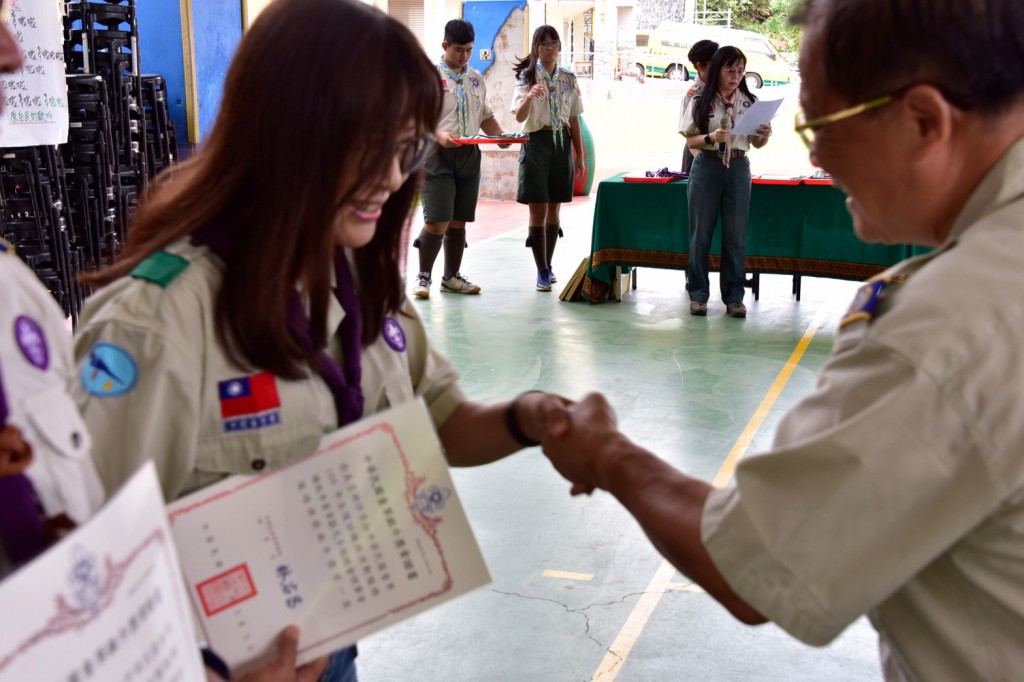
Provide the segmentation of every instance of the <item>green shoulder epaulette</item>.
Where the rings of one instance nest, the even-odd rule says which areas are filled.
[[[160,251],[153,254],[137,265],[129,275],[134,278],[146,280],[165,288],[189,266],[189,261],[182,257],[165,251]]]

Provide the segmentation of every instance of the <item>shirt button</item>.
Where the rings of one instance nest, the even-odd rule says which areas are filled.
[[[264,469],[266,465],[265,459],[255,459],[251,465],[253,470],[260,471]]]

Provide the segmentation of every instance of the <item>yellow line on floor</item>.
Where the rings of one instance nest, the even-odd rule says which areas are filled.
[[[820,313],[810,324],[782,369],[779,373],[752,417],[747,423],[712,483],[716,487],[721,487],[727,484],[734,474],[736,467],[748,448],[792,374],[798,366],[801,359],[820,326],[822,318]]]
[[[670,590],[693,591],[689,586],[671,581],[676,572],[675,567],[667,561],[663,561],[593,675],[592,682],[612,682],[618,674],[664,593]],[[732,477],[738,462],[749,447],[755,435],[799,363],[820,325],[822,317],[819,313],[810,324],[743,431],[723,463],[713,482],[716,487],[724,486]]]
[[[695,593],[704,593],[705,591],[702,587],[695,583],[669,583],[665,588],[676,591],[681,591]]]
[[[543,571],[542,576],[547,577],[583,581],[589,581],[595,578],[593,574],[571,572],[550,569]]]
[[[676,572],[675,568],[668,561],[663,561],[653,578],[638,601],[592,678],[593,682],[608,682],[614,680],[650,617]]]

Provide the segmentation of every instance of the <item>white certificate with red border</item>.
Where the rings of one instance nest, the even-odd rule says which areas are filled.
[[[180,575],[178,561],[154,467],[149,462],[124,485],[94,517],[48,551],[0,583],[0,680],[206,680],[192,621],[192,613]]]
[[[298,463],[258,476],[234,476],[171,504],[167,509],[201,636],[236,671],[243,671],[269,655],[278,632],[290,623],[301,626],[300,664],[345,647],[374,632],[490,582],[490,576],[454,488],[433,424],[422,401],[414,401],[352,424],[325,437],[316,452]]]

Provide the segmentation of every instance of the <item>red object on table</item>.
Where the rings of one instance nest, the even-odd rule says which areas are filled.
[[[627,174],[622,177],[624,182],[631,183],[665,183],[685,179],[684,177],[680,176],[649,177],[645,175],[631,174]]]
[[[778,185],[798,185],[807,180],[803,177],[769,176],[759,175],[752,178],[752,183],[755,184]]]
[[[526,136],[510,138],[460,138],[452,136],[452,140],[460,144],[474,145],[493,144],[523,143],[528,141],[529,138]]]

